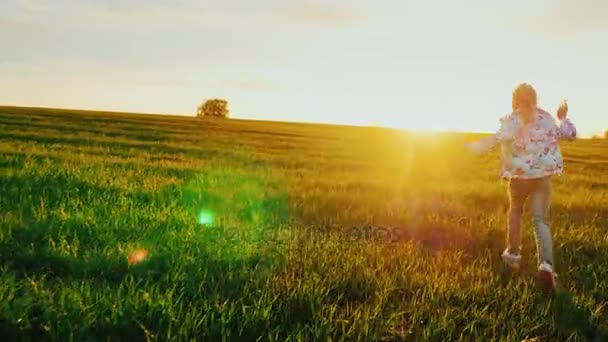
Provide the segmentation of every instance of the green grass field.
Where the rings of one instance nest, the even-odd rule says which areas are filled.
[[[536,249],[530,219],[524,224],[524,259],[527,265],[519,276],[506,273],[498,255],[504,247],[507,208],[506,184],[498,179],[498,150],[482,157],[469,154],[461,145],[477,136],[460,134],[411,134],[388,129],[232,120],[199,120],[182,117],[0,107],[0,335],[3,341],[24,340],[82,341],[87,340],[328,340],[472,340],[521,341],[525,336],[567,341],[608,341],[608,140],[583,140],[562,143],[566,173],[554,179],[551,218],[560,288],[554,299],[542,293],[534,280]],[[150,251],[146,261],[129,266],[127,256],[141,247]]]

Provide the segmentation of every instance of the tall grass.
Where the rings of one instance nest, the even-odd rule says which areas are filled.
[[[424,135],[385,129],[226,120],[196,120],[192,118],[0,107],[0,335],[5,340],[328,340],[484,340],[519,341],[527,337],[575,341],[608,340],[608,144],[604,141],[580,141],[562,144],[566,165],[565,175],[555,178],[550,221],[554,238],[560,289],[554,299],[540,292],[534,281],[535,248],[530,221],[525,224],[523,252],[528,267],[519,275],[507,274],[498,257],[504,247],[507,203],[505,184],[499,181],[497,152],[481,157],[471,156],[460,146],[476,136],[460,134]],[[143,263],[128,265],[127,256],[140,248],[150,252]]]

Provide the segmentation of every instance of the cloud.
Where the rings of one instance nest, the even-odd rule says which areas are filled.
[[[17,0],[14,2],[14,6],[19,10],[26,12],[36,13],[43,12],[47,11],[49,8],[48,2],[46,2],[38,0]]]
[[[213,0],[207,1],[203,4],[192,0],[177,0],[129,1],[108,0],[101,2],[89,1],[89,6],[95,6],[115,15],[126,15],[137,20],[162,22],[178,20],[180,25],[189,24],[198,24],[205,27],[211,27],[225,29],[238,29],[250,32],[254,26],[256,31],[262,30],[272,32],[278,29],[290,31],[297,30],[299,26],[304,25],[309,29],[311,25],[325,28],[354,25],[366,18],[361,6],[357,6],[356,1],[339,1],[331,5],[326,2],[317,0],[290,2],[278,0],[264,0],[256,2],[244,2],[240,0]]]
[[[240,80],[224,80],[217,82],[217,86],[232,89],[254,91],[280,91],[285,89],[284,86],[277,83],[262,79],[242,79]]]
[[[171,88],[190,87],[199,85],[201,83],[191,78],[184,77],[185,72],[175,74],[170,70],[162,70],[146,67],[141,67],[87,63],[63,62],[45,62],[40,64],[22,63],[0,63],[0,72],[10,83],[37,83],[46,82],[50,86],[57,85],[78,84],[84,87],[119,88],[139,88],[144,87]]]
[[[531,3],[531,10],[520,15],[512,15],[511,26],[515,30],[522,32],[543,34],[550,36],[569,39],[581,34],[600,32],[608,34],[608,21],[605,20],[608,16],[608,3],[604,0],[582,0],[578,1],[556,0],[546,0]]]
[[[0,15],[0,37],[5,43],[7,53],[2,57],[9,60],[30,60],[35,63],[42,60],[103,61],[114,63],[124,61],[134,64],[141,63],[150,65],[188,63],[192,65],[209,64],[258,64],[271,61],[275,64],[291,59],[298,59],[321,44],[331,42],[334,38],[331,34],[340,33],[340,29],[354,25],[365,18],[363,7],[346,2],[327,4],[317,1],[286,2],[277,0],[262,0],[256,3],[233,0],[210,0],[203,2],[191,0],[123,0],[56,0],[51,3],[39,0],[20,0],[5,8]]]
[[[299,5],[286,8],[285,13],[288,18],[299,20],[305,23],[326,25],[333,26],[352,25],[364,20],[365,16],[362,12],[357,10],[353,7],[347,6],[331,6],[325,3],[303,3]]]

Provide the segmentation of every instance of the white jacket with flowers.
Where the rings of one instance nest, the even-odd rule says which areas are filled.
[[[482,153],[492,148],[497,144],[501,144],[501,174],[502,178],[532,179],[563,173],[563,159],[558,143],[560,139],[571,140],[576,139],[576,128],[568,118],[561,120],[559,126],[551,115],[542,109],[538,109],[533,122],[525,125],[518,113],[512,113],[502,118],[499,130],[493,135],[472,144],[472,149],[478,153]]]

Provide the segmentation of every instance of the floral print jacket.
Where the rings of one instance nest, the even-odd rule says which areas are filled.
[[[576,128],[568,118],[563,118],[558,125],[553,117],[543,109],[537,109],[534,122],[524,125],[520,116],[516,113],[512,113],[502,118],[500,127],[494,135],[476,142],[470,145],[471,149],[478,153],[482,153],[492,148],[497,144],[501,144],[501,177],[509,179],[532,179],[563,173],[563,158],[558,144],[558,140],[574,140],[577,134]]]

